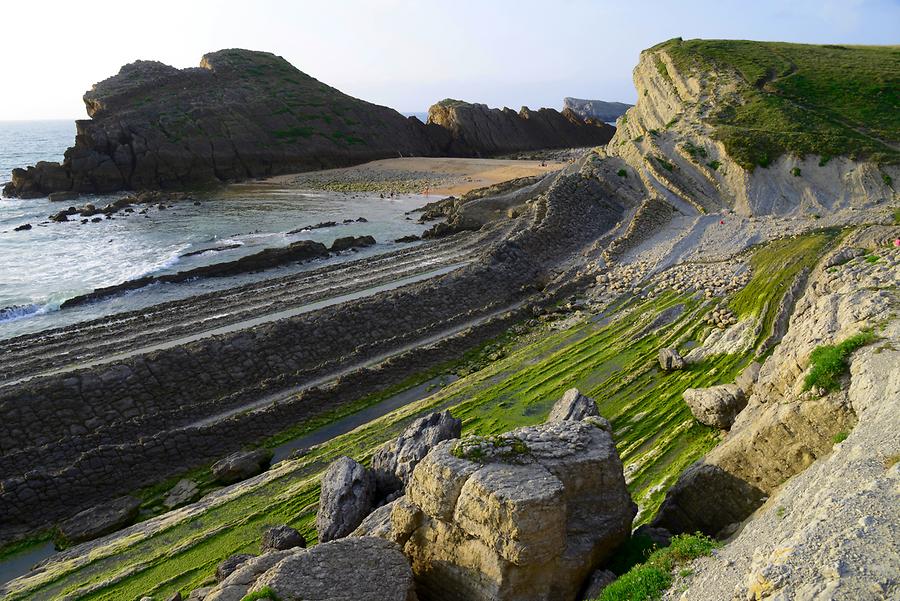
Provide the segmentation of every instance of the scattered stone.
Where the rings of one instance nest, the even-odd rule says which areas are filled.
[[[27,231],[32,229],[32,225],[30,223],[26,223],[26,224],[21,225],[14,228],[14,231]]]
[[[211,470],[218,481],[224,484],[229,484],[246,479],[261,473],[267,469],[273,453],[267,449],[258,449],[251,451],[243,451],[232,454],[212,465]]]
[[[409,243],[419,241],[422,239],[416,235],[408,235],[394,240],[395,243]]]
[[[137,517],[141,502],[134,497],[126,496],[107,503],[82,511],[59,525],[59,531],[67,541],[74,543],[91,540],[120,529],[130,524]]]
[[[742,389],[737,384],[726,384],[707,388],[695,389],[690,388],[684,391],[683,397],[697,420],[703,424],[726,430],[730,428],[739,412],[746,406],[746,397]]]
[[[371,463],[379,494],[385,496],[404,488],[416,466],[438,442],[460,437],[461,431],[461,420],[453,417],[448,410],[431,414],[416,420],[410,424],[400,437],[383,445],[376,450]]]
[[[253,554],[236,554],[230,556],[221,562],[217,567],[215,573],[216,582],[222,582],[229,576],[244,564],[255,557]]]
[[[367,515],[371,512],[375,494],[375,481],[371,473],[351,458],[343,456],[332,462],[322,479],[319,506],[316,517],[316,524],[319,542],[326,542],[344,537],[356,529]]]
[[[554,404],[546,420],[547,422],[572,421],[580,421],[587,417],[599,417],[599,412],[597,408],[596,403],[593,399],[581,394],[577,388],[571,388],[565,392],[561,398]]]
[[[340,252],[356,248],[372,246],[376,244],[376,240],[370,235],[355,237],[351,236],[338,238],[333,242],[331,247],[329,250],[332,252]]]
[[[669,371],[680,370],[684,368],[685,362],[682,356],[674,348],[665,348],[660,349],[658,358],[660,366],[663,371]]]
[[[168,510],[191,502],[197,499],[199,495],[199,486],[194,481],[187,479],[182,479],[170,490],[163,502],[163,504]]]
[[[262,538],[260,549],[262,553],[275,550],[286,550],[294,548],[306,548],[306,540],[297,530],[286,525],[280,525],[269,528],[265,531]]]

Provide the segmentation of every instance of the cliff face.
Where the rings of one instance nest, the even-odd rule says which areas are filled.
[[[856,120],[880,111],[879,99],[887,96],[874,90],[871,95],[855,94],[856,105],[842,104],[841,86],[853,88],[867,77],[890,89],[897,58],[882,49],[833,50],[828,47],[748,42],[691,41],[672,40],[643,52],[633,74],[639,100],[618,122],[617,131],[600,162],[602,176],[614,181],[624,173],[638,176],[645,194],[661,197],[684,210],[715,211],[728,207],[744,214],[816,213],[853,206],[866,206],[897,198],[893,187],[900,176],[900,125],[893,116],[876,123]],[[853,77],[854,68],[863,72],[858,83]],[[828,82],[836,90],[822,92]]]
[[[26,169],[15,169],[4,193],[9,196],[38,197],[57,191],[100,193],[128,189],[184,188],[218,182],[348,165],[401,155],[433,156],[453,154],[469,156],[548,147],[584,146],[605,143],[612,135],[613,128],[590,125],[574,115],[562,115],[549,109],[508,115],[499,111],[473,111],[493,118],[447,118],[428,126],[388,108],[353,98],[304,74],[282,58],[269,53],[232,49],[204,55],[199,68],[178,69],[154,61],[140,61],[124,66],[118,74],[97,84],[83,96],[90,119],[77,121],[77,138],[61,164],[42,162]]]
[[[567,97],[564,100],[564,109],[571,110],[584,119],[592,119],[603,122],[614,122],[634,105],[618,102],[610,102],[598,100],[592,100]]]
[[[570,110],[557,111],[545,108],[535,111],[523,107],[518,113],[508,108],[492,110],[483,104],[474,104],[450,99],[446,99],[429,108],[428,125],[439,126],[450,133],[451,141],[447,150],[450,154],[472,156],[548,148],[579,147],[604,145],[612,138],[616,129],[604,123],[586,121]]]

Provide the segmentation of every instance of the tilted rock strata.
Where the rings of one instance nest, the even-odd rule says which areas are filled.
[[[714,535],[731,524],[745,519],[785,482],[831,452],[837,435],[853,431],[858,419],[859,401],[853,402],[844,390],[821,396],[802,390],[811,352],[822,344],[835,344],[890,317],[896,310],[900,251],[881,249],[879,262],[871,263],[862,258],[854,259],[837,270],[818,268],[811,277],[805,293],[797,303],[787,333],[772,355],[761,367],[746,408],[739,414],[726,438],[703,459],[685,471],[667,495],[654,522],[675,532],[703,531]]]
[[[401,543],[412,564],[420,597],[436,601],[463,598],[473,600],[574,600],[587,576],[628,536],[636,509],[625,486],[622,466],[609,433],[588,421],[562,421],[511,431],[502,438],[514,441],[513,453],[479,454],[477,461],[455,456],[467,446],[453,440],[438,444],[414,470],[406,495],[392,505],[390,538]]]

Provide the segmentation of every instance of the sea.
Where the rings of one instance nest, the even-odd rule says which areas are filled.
[[[49,216],[71,205],[91,202],[101,207],[123,195],[83,196],[76,201],[52,202],[45,198],[23,200],[0,197],[0,340],[206,292],[248,283],[262,278],[295,272],[396,249],[393,239],[423,232],[426,227],[403,215],[431,199],[413,195],[381,199],[379,195],[281,189],[251,184],[237,184],[196,196],[199,206],[182,200],[166,210],[151,209],[146,215],[134,214],[82,225],[80,219],[62,223],[50,223]],[[379,242],[370,248],[303,265],[286,267],[267,273],[151,286],[76,309],[59,310],[60,304],[69,298],[142,276],[177,272],[216,262],[233,260],[266,248],[283,246],[303,238],[330,244],[336,237],[369,234]],[[65,150],[74,143],[75,129],[73,121],[0,122],[0,186],[9,180],[12,168],[32,165],[41,160],[61,161]],[[289,230],[331,220],[342,224],[288,236]],[[239,248],[184,256],[195,251],[235,245]],[[15,231],[16,226],[31,223],[31,231]]]

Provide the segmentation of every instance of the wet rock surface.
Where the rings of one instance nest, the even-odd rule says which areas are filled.
[[[59,531],[66,540],[74,543],[91,540],[115,531],[129,524],[137,517],[141,501],[132,497],[122,497],[111,502],[88,509],[77,514],[59,525]]]

